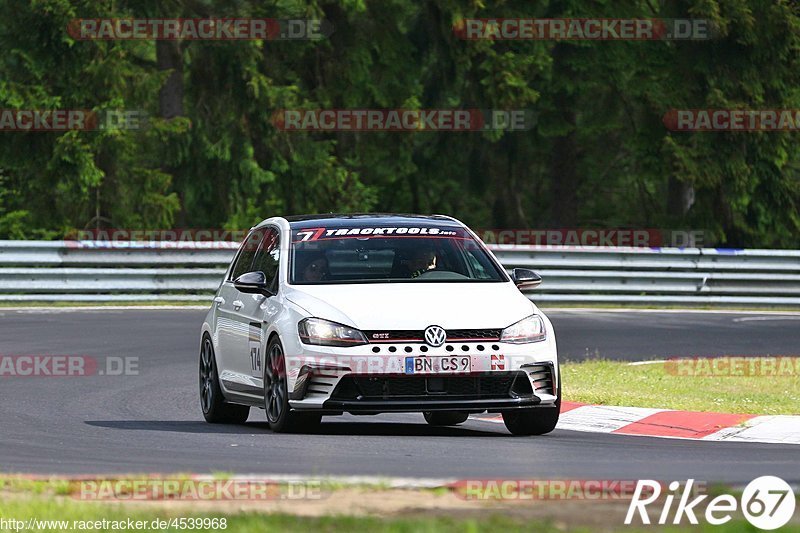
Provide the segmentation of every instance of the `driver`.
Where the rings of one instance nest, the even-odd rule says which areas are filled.
[[[428,271],[436,269],[437,257],[433,248],[425,246],[413,250],[407,262],[408,267],[411,272],[411,278],[415,278]]]
[[[326,256],[321,252],[312,254],[306,258],[304,265],[301,271],[301,277],[302,281],[311,282],[316,282],[323,281],[327,278],[328,272],[328,264]]]

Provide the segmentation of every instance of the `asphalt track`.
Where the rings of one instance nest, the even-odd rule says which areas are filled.
[[[196,310],[108,310],[58,312],[0,310],[0,355],[67,354],[139,358],[139,374],[128,376],[52,377],[0,377],[0,471],[67,475],[148,472],[216,472],[465,478],[694,479],[743,483],[762,475],[774,474],[795,483],[800,482],[800,457],[797,446],[687,441],[557,430],[546,437],[511,437],[502,425],[473,419],[458,428],[427,427],[420,414],[326,417],[318,433],[307,435],[272,434],[265,424],[263,411],[254,410],[245,426],[215,426],[204,423],[198,406],[196,374],[199,326],[204,312]],[[796,355],[800,350],[800,316],[788,314],[610,312],[612,311],[551,311],[563,357],[574,360],[589,357],[640,359],[690,355],[749,354]]]

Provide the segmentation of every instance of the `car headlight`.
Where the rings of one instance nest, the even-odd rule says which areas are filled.
[[[351,346],[363,344],[367,344],[368,342],[365,336],[360,330],[341,324],[330,321],[317,318],[307,318],[302,320],[298,324],[298,331],[300,339],[304,344],[324,346]]]
[[[540,315],[531,315],[504,329],[499,341],[517,344],[538,342],[546,339],[546,331],[544,323]]]

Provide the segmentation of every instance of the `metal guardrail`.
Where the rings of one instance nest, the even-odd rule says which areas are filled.
[[[800,307],[800,251],[780,250],[742,250],[655,248],[579,248],[560,246],[529,246],[495,245],[490,247],[506,268],[524,267],[536,270],[545,279],[540,287],[526,294],[533,300],[541,303],[733,306],[763,306]],[[237,247],[234,243],[134,243],[79,241],[0,241],[0,301],[209,301]]]
[[[800,306],[800,250],[747,250],[692,248],[603,248],[492,246],[494,253],[506,268],[523,267],[535,269],[544,279],[540,287],[529,296],[536,302],[664,305],[737,306],[766,306],[789,307]]]

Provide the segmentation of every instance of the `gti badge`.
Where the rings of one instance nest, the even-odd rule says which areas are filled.
[[[438,347],[443,345],[446,339],[446,332],[442,327],[433,325],[425,329],[424,334],[425,339],[428,344],[433,347]]]

